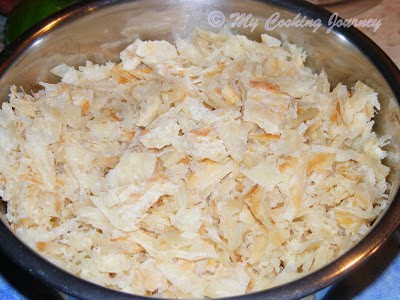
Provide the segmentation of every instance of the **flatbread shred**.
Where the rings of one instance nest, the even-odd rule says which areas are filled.
[[[71,273],[109,288],[140,295],[179,298],[207,298],[231,296],[263,290],[298,278],[327,264],[356,243],[368,232],[372,223],[387,205],[388,169],[382,162],[388,137],[380,137],[373,131],[374,115],[381,108],[375,91],[360,81],[350,89],[341,83],[332,89],[325,73],[316,74],[304,65],[306,54],[302,48],[264,34],[259,43],[227,32],[214,33],[196,29],[188,40],[178,39],[174,45],[166,41],[136,41],[120,53],[121,62],[99,65],[89,62],[77,68],[62,64],[51,71],[61,78],[57,83],[40,83],[43,89],[30,95],[15,86],[11,87],[9,101],[3,103],[0,112],[0,180],[1,196],[7,203],[7,218],[16,234],[47,259]]]

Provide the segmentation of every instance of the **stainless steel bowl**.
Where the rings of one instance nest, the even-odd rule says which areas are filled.
[[[76,65],[81,64],[88,60],[99,62],[118,59],[118,53],[136,37],[143,39],[164,39],[172,41],[175,35],[186,35],[196,26],[210,30],[217,30],[208,24],[208,17],[211,12],[217,10],[223,13],[228,22],[231,14],[237,12],[249,14],[258,19],[260,24],[253,32],[248,28],[234,28],[234,31],[257,40],[261,33],[265,33],[264,23],[274,13],[278,12],[281,19],[293,19],[298,13],[311,19],[320,21],[324,25],[315,32],[310,28],[289,27],[277,28],[269,33],[276,36],[286,38],[291,42],[303,46],[309,55],[306,63],[316,71],[325,69],[332,83],[343,82],[350,85],[361,79],[378,91],[382,109],[376,118],[376,130],[381,134],[388,134],[393,137],[386,149],[390,154],[385,162],[392,169],[388,180],[392,183],[389,195],[391,204],[375,223],[369,234],[355,246],[340,257],[326,266],[298,280],[263,291],[232,299],[267,299],[299,298],[310,294],[331,284],[347,275],[373,254],[390,235],[400,222],[400,201],[397,195],[400,177],[399,168],[396,158],[400,152],[400,113],[398,101],[400,100],[400,72],[383,51],[357,29],[335,28],[330,33],[326,31],[330,13],[308,3],[299,1],[215,0],[156,0],[128,1],[102,0],[82,4],[71,7],[47,19],[26,34],[3,52],[0,61],[0,95],[4,102],[7,96],[10,84],[22,85],[26,90],[37,88],[35,84],[40,81],[51,81],[56,80],[49,73],[50,69],[60,63]],[[14,235],[4,216],[5,204],[0,212],[0,248],[22,267],[54,288],[76,297],[87,299],[149,299],[145,297],[129,295],[102,287],[78,278],[60,269],[38,255]]]

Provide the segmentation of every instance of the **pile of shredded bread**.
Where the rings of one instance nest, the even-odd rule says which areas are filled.
[[[372,131],[374,114],[380,107],[376,92],[360,81],[351,89],[340,83],[332,89],[325,73],[315,74],[304,65],[306,55],[302,48],[264,34],[259,43],[228,32],[214,33],[196,29],[189,40],[177,39],[174,45],[166,41],[136,41],[120,53],[121,62],[98,65],[91,62],[77,68],[63,64],[50,71],[61,78],[57,84],[41,83],[42,90],[29,94],[21,88],[12,87],[9,102],[3,103],[0,113],[0,180],[1,196],[7,203],[7,219],[19,237],[53,263],[78,276],[110,288],[142,295],[175,298],[204,298],[237,295],[261,290],[290,281],[327,264],[353,245],[368,232],[372,223],[387,204],[388,168],[382,164],[388,137],[379,137]]]

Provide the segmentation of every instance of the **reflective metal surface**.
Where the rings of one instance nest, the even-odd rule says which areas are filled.
[[[219,10],[227,17],[236,12],[252,13],[261,23],[253,32],[243,28],[233,30],[257,40],[261,33],[265,33],[264,23],[274,12],[279,12],[281,19],[293,19],[297,12],[314,20],[319,19],[324,24],[328,24],[330,13],[303,1],[209,0],[157,0],[127,1],[103,0],[74,6],[44,21],[4,51],[0,59],[0,94],[2,102],[6,100],[10,84],[22,85],[26,90],[38,88],[35,84],[40,81],[55,81],[48,70],[60,63],[76,65],[81,64],[88,60],[101,63],[107,60],[117,60],[119,52],[133,40],[138,37],[142,39],[166,39],[172,41],[176,35],[186,36],[195,26],[216,31],[207,22],[209,12]],[[296,281],[264,291],[232,299],[267,299],[299,298],[310,294],[342,278],[371,256],[390,235],[400,222],[400,201],[396,196],[399,184],[400,124],[399,104],[400,94],[400,72],[386,55],[366,37],[355,29],[335,29],[328,34],[323,26],[316,33],[310,28],[290,28],[278,28],[268,33],[274,36],[281,37],[304,47],[308,54],[307,64],[316,71],[325,70],[333,84],[341,82],[351,85],[357,80],[362,80],[377,90],[383,108],[376,118],[376,130],[381,134],[388,134],[393,137],[386,149],[389,153],[385,163],[391,167],[390,180],[392,186],[390,193],[391,204],[368,235],[358,244],[339,258],[325,267]],[[76,297],[87,299],[147,299],[149,298],[128,295],[101,287],[66,273],[48,262],[32,251],[13,235],[4,217],[4,206],[0,213],[0,247],[4,252],[30,272],[54,287]]]

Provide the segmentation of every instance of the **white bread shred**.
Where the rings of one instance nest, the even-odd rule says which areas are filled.
[[[196,29],[189,40],[177,39],[175,45],[162,41],[136,41],[120,54],[121,62],[99,65],[89,62],[77,68],[62,64],[51,71],[61,78],[57,84],[40,83],[43,89],[31,95],[12,85],[9,102],[2,103],[0,114],[0,180],[1,196],[7,203],[7,218],[17,235],[51,262],[78,276],[110,288],[140,295],[175,298],[203,298],[231,296],[262,290],[300,277],[329,263],[361,239],[387,204],[387,176],[390,170],[382,162],[388,137],[380,137],[373,131],[374,115],[380,108],[376,93],[361,81],[349,90],[343,83],[331,89],[325,73],[316,74],[304,65],[306,57],[304,49],[264,34],[260,43],[226,32],[214,33]]]

